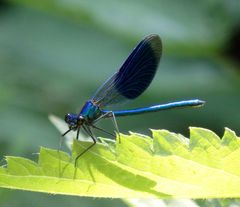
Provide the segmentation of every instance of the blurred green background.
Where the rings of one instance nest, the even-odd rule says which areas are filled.
[[[39,1],[29,0],[10,0],[0,2],[0,154],[1,158],[5,155],[25,156],[37,160],[37,156],[32,154],[39,151],[39,145],[57,149],[60,135],[48,119],[48,115],[53,114],[63,117],[68,112],[79,112],[83,104],[107,78],[117,70],[132,50],[143,37],[149,34],[155,33],[161,36],[163,43],[163,55],[158,72],[152,84],[141,97],[121,108],[131,108],[186,99],[199,98],[207,102],[204,107],[196,109],[183,109],[117,119],[120,131],[126,133],[130,130],[151,135],[148,128],[163,128],[189,136],[188,126],[206,127],[216,132],[219,136],[223,135],[224,127],[228,127],[236,131],[239,136],[240,70],[240,0],[196,1],[186,0],[178,1],[140,0],[124,0],[120,1],[100,0],[87,1],[79,0],[43,0]],[[54,206],[126,206],[122,201],[115,200],[52,196],[44,194],[4,190],[0,189],[0,206],[33,206]],[[100,122],[100,126],[110,131],[114,129],[110,120]]]

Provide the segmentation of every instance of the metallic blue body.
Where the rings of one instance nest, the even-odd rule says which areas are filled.
[[[90,100],[86,102],[79,114],[79,116],[80,116],[84,117],[87,121],[91,122],[96,119],[100,117],[102,115],[102,111],[99,108],[93,101]]]
[[[121,116],[125,116],[141,114],[150,112],[154,112],[162,110],[185,107],[189,106],[190,107],[198,107],[204,104],[206,102],[196,99],[194,100],[189,100],[174,102],[169,103],[165,104],[155,105],[148,107],[139,108],[127,110],[124,110],[112,111],[115,116],[117,117]],[[108,110],[104,110],[101,112],[106,113],[111,112]]]
[[[83,128],[92,138],[95,141],[91,128],[100,129],[98,130],[105,131],[95,126],[95,123],[102,118],[106,118],[113,117],[116,129],[118,130],[115,117],[139,114],[169,109],[184,107],[194,107],[203,105],[205,101],[197,100],[191,100],[181,101],[147,107],[127,110],[115,110],[117,111],[104,110],[105,107],[119,104],[136,98],[144,92],[150,84],[155,76],[162,53],[162,43],[159,36],[154,34],[146,37],[137,45],[118,71],[111,76],[96,92],[91,99],[86,102],[78,115],[69,113],[64,117],[69,126],[69,130],[65,134],[72,130],[78,130],[78,135],[80,128]]]

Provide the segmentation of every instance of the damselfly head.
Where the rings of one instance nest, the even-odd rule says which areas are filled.
[[[65,115],[65,122],[68,124],[69,128],[69,129],[74,130],[76,130],[82,125],[83,121],[83,117],[79,116],[75,114],[74,114],[69,113]]]

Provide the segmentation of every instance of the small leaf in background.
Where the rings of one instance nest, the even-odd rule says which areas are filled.
[[[187,199],[173,199],[169,200],[155,199],[124,199],[125,202],[131,207],[167,207],[201,207],[197,203],[191,200]]]

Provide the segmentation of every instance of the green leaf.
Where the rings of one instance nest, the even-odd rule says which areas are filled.
[[[152,130],[152,138],[147,136],[135,133],[128,135],[120,134],[121,143],[106,139],[101,139],[102,143],[98,143],[79,159],[77,163],[77,169],[74,165],[75,157],[92,143],[88,141],[74,141],[71,158],[67,153],[61,151],[44,148],[40,149],[39,159],[37,163],[27,159],[19,157],[6,156],[7,167],[0,167],[0,186],[6,188],[18,189],[58,194],[100,197],[125,198],[140,198],[147,197],[170,198],[211,198],[216,197],[220,198],[240,196],[240,159],[240,140],[231,129],[226,128],[225,133],[222,139],[210,130],[190,127],[190,140],[179,134],[172,133],[166,130]],[[51,120],[64,130],[65,126],[58,122],[57,118],[52,116]]]

